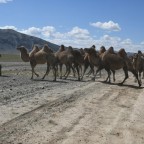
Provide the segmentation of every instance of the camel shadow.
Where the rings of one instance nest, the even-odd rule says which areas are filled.
[[[111,83],[104,81],[97,81],[99,82],[110,85],[115,85],[123,87],[127,87],[137,89],[143,89],[144,87],[140,87],[135,85],[128,84],[124,84],[122,85],[119,83]]]
[[[0,75],[0,77],[9,77],[11,76],[5,75]]]
[[[49,82],[62,83],[68,83],[68,82],[60,80],[52,81],[54,80],[42,79],[34,79],[31,81],[35,81],[39,82],[37,81],[42,82]]]

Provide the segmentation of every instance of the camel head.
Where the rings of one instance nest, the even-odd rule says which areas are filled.
[[[124,58],[127,57],[127,54],[124,48],[121,48],[118,52],[119,55]]]
[[[25,62],[29,62],[29,57],[28,50],[23,46],[21,46],[16,49],[20,51],[20,55],[21,59]]]
[[[17,47],[17,51],[18,50],[22,53],[28,53],[28,50],[23,46],[19,46],[21,47]]]

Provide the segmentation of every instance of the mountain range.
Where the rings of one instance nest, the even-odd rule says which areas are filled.
[[[3,53],[10,54],[8,53],[13,54],[17,53],[19,52],[15,49],[19,46],[23,46],[22,45],[26,47],[29,50],[31,50],[33,45],[35,44],[41,47],[45,44],[47,44],[55,51],[57,51],[59,47],[58,45],[52,43],[37,37],[32,36],[21,33],[11,29],[0,29],[0,53],[3,54]]]

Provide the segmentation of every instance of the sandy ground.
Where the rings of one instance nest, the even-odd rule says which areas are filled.
[[[57,82],[52,82],[52,76],[47,76],[45,80],[41,80],[41,78],[35,78],[35,80],[30,80],[31,73],[29,64],[23,63],[2,63],[4,74],[0,78],[0,144],[144,144],[144,87],[138,88],[138,84],[134,82],[134,78],[129,72],[129,78],[122,87],[116,83],[122,82],[124,76],[121,70],[116,73],[116,82],[111,84],[105,83],[103,81],[106,76],[104,71],[102,72],[103,76],[95,81],[91,81],[89,77],[84,77],[84,80],[80,82],[75,79],[77,78],[70,77],[66,80],[57,79]],[[46,67],[37,67],[36,72],[37,70],[42,78]]]

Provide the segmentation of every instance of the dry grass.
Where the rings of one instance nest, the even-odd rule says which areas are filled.
[[[0,62],[22,62],[22,61],[19,55],[13,54],[2,54],[0,58]]]

